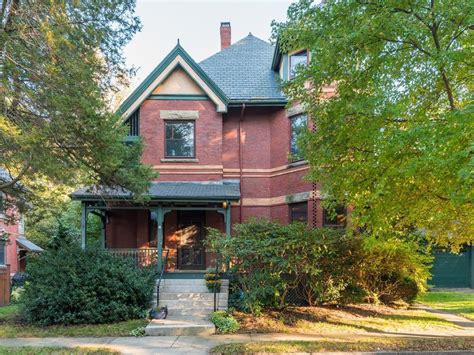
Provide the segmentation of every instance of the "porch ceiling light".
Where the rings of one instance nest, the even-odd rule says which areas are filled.
[[[225,200],[222,204],[222,205],[224,209],[227,208],[228,204],[227,200],[226,202]]]

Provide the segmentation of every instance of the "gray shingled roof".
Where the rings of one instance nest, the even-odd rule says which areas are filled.
[[[189,181],[169,182],[165,181],[155,182],[151,182],[148,193],[151,199],[156,200],[226,200],[240,200],[240,189],[238,180],[224,180],[222,181]],[[99,187],[95,186],[82,188],[71,194],[72,198],[77,200],[100,199],[128,199],[132,197],[131,193],[125,189],[119,188]]]
[[[285,104],[286,99],[280,88],[278,73],[272,70],[272,63],[274,52],[274,46],[250,34],[248,36],[210,57],[199,63],[201,67],[207,74],[224,92],[231,102],[245,102],[249,101],[270,102],[280,101]]]
[[[16,240],[17,245],[21,248],[31,252],[36,252],[38,253],[44,251],[42,248],[30,241],[23,237],[21,237]]]

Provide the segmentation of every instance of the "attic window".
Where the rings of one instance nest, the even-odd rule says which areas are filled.
[[[131,137],[139,136],[139,109],[137,109],[125,122],[129,129],[128,132],[128,136]]]
[[[306,49],[301,51],[300,51],[290,55],[289,72],[289,78],[292,79],[296,76],[297,67],[306,65],[308,62],[308,53]]]

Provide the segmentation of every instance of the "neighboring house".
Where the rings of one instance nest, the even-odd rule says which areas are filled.
[[[160,175],[149,187],[149,201],[146,205],[134,203],[126,190],[95,187],[80,189],[72,194],[73,199],[83,201],[83,221],[82,246],[86,246],[86,223],[88,213],[99,215],[103,221],[102,241],[105,247],[119,253],[135,256],[140,264],[157,261],[160,267],[164,253],[170,254],[166,269],[167,273],[203,270],[213,265],[216,256],[206,250],[202,242],[206,236],[206,227],[215,227],[230,236],[232,224],[241,222],[253,217],[268,217],[286,223],[297,220],[307,223],[310,227],[344,227],[346,211],[343,207],[337,208],[337,216],[333,217],[323,211],[319,184],[304,180],[309,168],[296,143],[298,134],[311,123],[300,105],[287,107],[288,102],[280,88],[280,80],[291,80],[298,65],[304,65],[308,60],[308,51],[302,50],[291,53],[282,53],[269,43],[250,34],[231,45],[231,28],[229,23],[221,23],[221,51],[198,63],[178,44],[123,103],[120,108],[124,121],[129,127],[128,143],[141,140],[144,146],[142,160],[156,169]]]
[[[25,238],[25,233],[23,215],[14,207],[14,203],[8,203],[12,201],[13,197],[0,191],[0,268],[4,268],[9,267],[9,271],[11,276],[18,272],[24,272],[26,267],[26,257],[29,252],[40,252],[44,250]],[[0,168],[0,183],[8,181],[10,177],[6,171]]]

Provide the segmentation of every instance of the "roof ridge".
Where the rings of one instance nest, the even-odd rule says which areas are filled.
[[[266,44],[272,47],[275,47],[271,43],[264,40],[254,35],[250,32],[249,33],[249,34],[236,42],[235,42],[229,46],[215,53],[199,62],[198,64],[200,64],[208,60],[209,59],[214,57],[222,53],[226,52],[234,46],[247,39],[250,38],[257,40]]]

